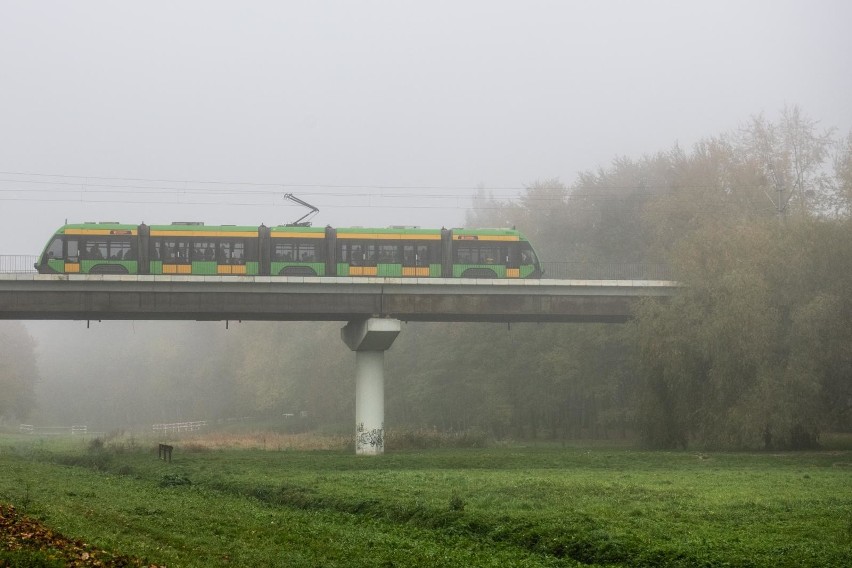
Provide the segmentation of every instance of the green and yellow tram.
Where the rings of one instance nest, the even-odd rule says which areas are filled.
[[[134,225],[107,222],[64,225],[53,235],[36,264],[37,272],[55,274],[132,274],[233,275],[475,278],[536,278],[541,276],[540,265],[532,246],[521,233],[513,229],[425,229],[414,227],[368,228],[345,228],[298,226],[208,226],[201,223],[173,223],[169,225]]]

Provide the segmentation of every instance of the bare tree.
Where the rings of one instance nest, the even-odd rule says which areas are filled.
[[[780,120],[776,123],[768,122],[763,115],[755,116],[742,132],[739,142],[740,149],[762,170],[765,182],[762,189],[782,220],[795,208],[802,215],[820,215],[828,212],[831,182],[825,167],[833,141],[834,128],[818,132],[818,122],[804,115],[797,105],[783,108]]]

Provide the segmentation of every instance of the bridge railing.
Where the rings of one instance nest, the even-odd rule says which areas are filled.
[[[541,262],[544,271],[543,278],[550,279],[609,280],[669,280],[673,279],[671,267],[664,264],[642,263],[598,263],[576,262]],[[0,273],[34,273],[37,256],[33,255],[0,255]]]
[[[673,272],[670,266],[665,264],[645,263],[598,263],[576,262],[542,262],[541,266],[544,272],[542,278],[549,279],[605,280],[673,280]]]
[[[38,257],[35,255],[0,255],[0,273],[35,273],[36,271],[34,267]]]

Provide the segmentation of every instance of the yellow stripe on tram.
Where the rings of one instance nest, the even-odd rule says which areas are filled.
[[[269,234],[273,238],[298,238],[317,239],[321,239],[325,238],[325,233],[323,232],[320,233],[316,232],[307,233],[297,232],[273,232]]]
[[[138,230],[121,229],[65,229],[65,235],[119,235],[121,236],[136,235]]]
[[[337,239],[366,240],[440,240],[440,234],[405,234],[359,233],[337,233]]]
[[[237,274],[246,274],[246,265],[217,265],[217,274],[230,274],[232,275]]]
[[[164,230],[151,230],[151,236],[154,237],[168,236],[181,237],[236,237],[257,238],[257,232],[240,231],[186,231]]]
[[[519,237],[515,235],[454,235],[452,240],[459,241],[478,242],[485,241],[520,241]]]

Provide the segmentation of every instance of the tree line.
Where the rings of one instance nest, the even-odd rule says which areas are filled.
[[[664,262],[670,264],[683,289],[672,300],[643,300],[629,324],[408,324],[386,357],[387,427],[480,431],[496,438],[551,439],[639,437],[651,447],[758,448],[801,448],[817,446],[822,431],[852,431],[852,202],[852,133],[844,139],[790,106],[774,120],[754,116],[738,131],[701,140],[688,150],[678,146],[637,159],[617,158],[607,167],[579,174],[572,184],[553,179],[535,181],[516,199],[500,200],[482,188],[467,215],[468,227],[515,226],[528,235],[544,261],[597,262]],[[96,416],[108,427],[183,420],[306,413],[308,426],[349,431],[354,419],[353,354],[339,341],[339,323],[246,323],[226,329],[217,323],[102,324],[69,341],[62,330],[46,333],[38,352],[42,386],[22,389],[23,395],[0,395],[0,414],[28,413],[38,395],[37,416],[61,422]],[[18,381],[34,370],[3,368],[0,381]],[[17,350],[28,350],[26,334],[16,327]]]

